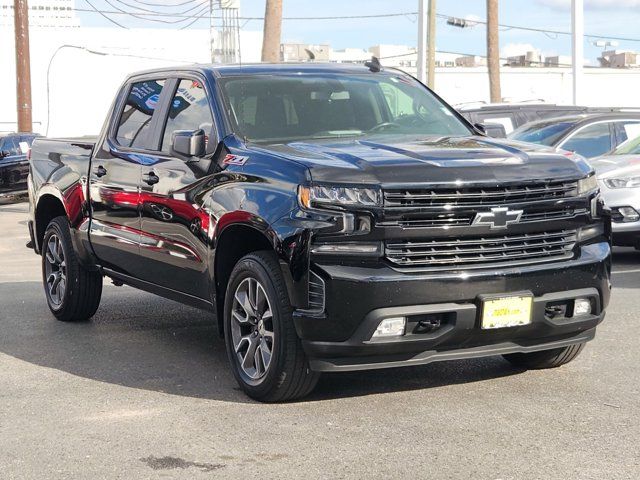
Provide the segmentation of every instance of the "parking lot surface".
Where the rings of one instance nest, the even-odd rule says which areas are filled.
[[[447,362],[412,368],[325,375],[312,395],[300,402],[269,405],[251,401],[239,390],[228,369],[224,345],[209,314],[126,287],[116,287],[105,281],[102,304],[92,322],[70,325],[55,321],[47,309],[40,281],[40,259],[27,249],[26,204],[0,205],[0,477],[4,479],[47,478],[304,478],[640,479],[640,352],[639,343],[640,254],[627,248],[615,251],[612,304],[596,338],[573,363],[555,370],[522,372],[500,358]]]

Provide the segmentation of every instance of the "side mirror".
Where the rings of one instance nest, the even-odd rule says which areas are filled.
[[[202,157],[205,153],[205,132],[201,129],[196,130],[177,130],[172,133],[172,140],[170,150],[170,155],[189,160],[195,157]]]
[[[11,152],[7,150],[4,150],[0,151],[0,158],[2,158],[7,157],[11,155]]]
[[[479,132],[490,137],[497,138],[506,138],[507,134],[504,125],[496,123],[487,123],[485,124],[477,123],[473,125]]]

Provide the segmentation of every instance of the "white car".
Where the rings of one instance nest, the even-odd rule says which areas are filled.
[[[605,203],[612,211],[612,221],[613,241],[614,245],[634,247],[640,251],[640,136],[622,144],[612,152],[605,156],[589,160],[590,164],[594,167]]]

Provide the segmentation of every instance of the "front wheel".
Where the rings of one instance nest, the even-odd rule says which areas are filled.
[[[585,343],[581,343],[560,348],[529,353],[517,353],[504,355],[504,358],[517,367],[528,369],[542,369],[555,368],[568,363],[576,358],[584,348]]]
[[[278,262],[272,252],[257,252],[243,257],[235,266],[228,283],[225,297],[224,320],[225,343],[233,374],[241,388],[252,398],[268,402],[283,401],[303,397],[312,391],[318,380],[319,374],[310,370],[307,358],[293,324],[292,311]]]
[[[66,217],[61,216],[52,219],[46,229],[42,246],[42,266],[43,284],[48,305],[54,316],[60,321],[84,321],[93,316],[99,306],[102,290],[102,277],[99,272],[86,269],[79,262],[73,247],[68,221]]]

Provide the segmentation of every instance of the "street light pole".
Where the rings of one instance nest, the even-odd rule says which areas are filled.
[[[427,79],[426,72],[426,58],[427,30],[428,21],[427,18],[427,0],[418,0],[418,24],[417,59],[417,77],[420,82],[425,83]]]
[[[581,103],[581,92],[583,71],[584,47],[584,0],[572,0],[572,69],[573,91],[573,104],[577,105]]]

